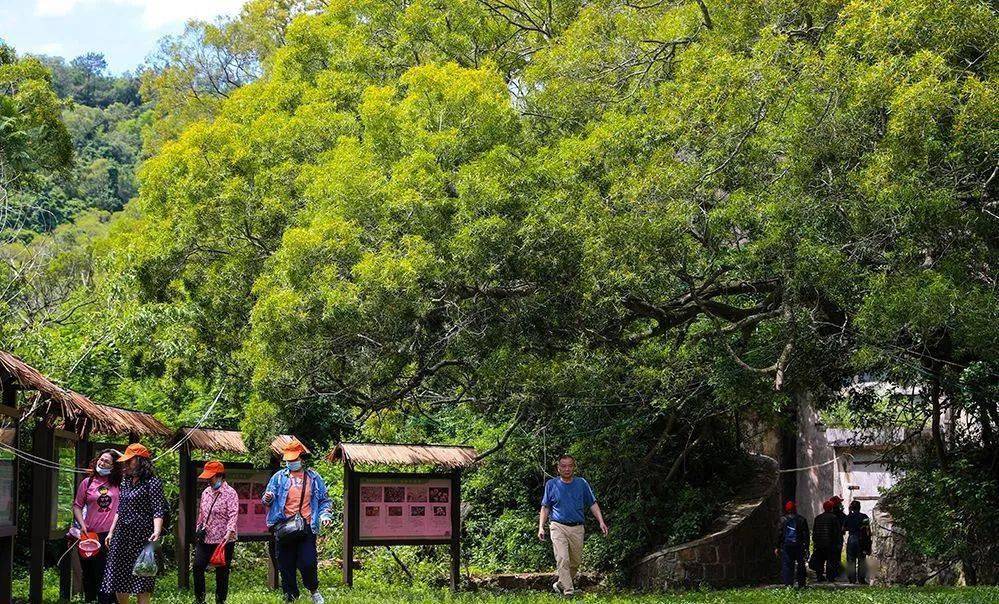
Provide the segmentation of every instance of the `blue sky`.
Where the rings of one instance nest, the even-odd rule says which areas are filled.
[[[244,0],[0,0],[0,38],[16,48],[19,53],[38,53],[71,58],[90,51],[104,53],[112,72],[134,70],[156,46],[161,36],[180,33],[187,18],[211,19],[220,14],[231,15],[237,13]]]

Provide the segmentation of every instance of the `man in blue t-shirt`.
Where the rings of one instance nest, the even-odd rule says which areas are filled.
[[[547,480],[540,508],[538,538],[545,541],[545,523],[550,519],[550,529],[558,573],[558,581],[552,586],[556,592],[571,597],[574,592],[574,583],[581,560],[584,538],[584,513],[588,507],[599,523],[601,532],[606,536],[608,532],[608,528],[602,517],[601,511],[591,488],[584,478],[574,477],[575,467],[575,459],[570,455],[564,455],[559,458],[557,466],[559,477]]]

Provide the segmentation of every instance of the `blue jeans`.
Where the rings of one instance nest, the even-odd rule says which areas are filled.
[[[291,543],[278,541],[276,545],[277,560],[283,594],[288,601],[297,599],[300,594],[297,581],[297,572],[301,572],[303,585],[310,592],[316,592],[319,586],[316,535],[310,534],[302,539]]]
[[[800,545],[783,544],[781,548],[781,578],[784,585],[791,586],[797,580],[797,585],[804,588],[806,575],[805,549]]]

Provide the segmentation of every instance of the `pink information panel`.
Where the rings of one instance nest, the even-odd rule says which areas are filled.
[[[447,479],[407,479],[393,480],[360,478],[360,505],[359,538],[364,539],[450,539],[452,532],[452,482]]]
[[[261,501],[262,496],[270,478],[270,473],[252,469],[226,469],[226,481],[236,490],[239,501],[238,505],[237,530],[240,536],[246,536],[268,534],[266,522],[267,511]],[[200,500],[197,505],[200,506]]]

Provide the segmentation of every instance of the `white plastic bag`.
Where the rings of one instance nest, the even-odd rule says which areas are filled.
[[[149,542],[143,547],[138,556],[133,568],[133,574],[137,577],[155,577],[158,572],[158,567],[155,554],[155,546],[153,542]]]

